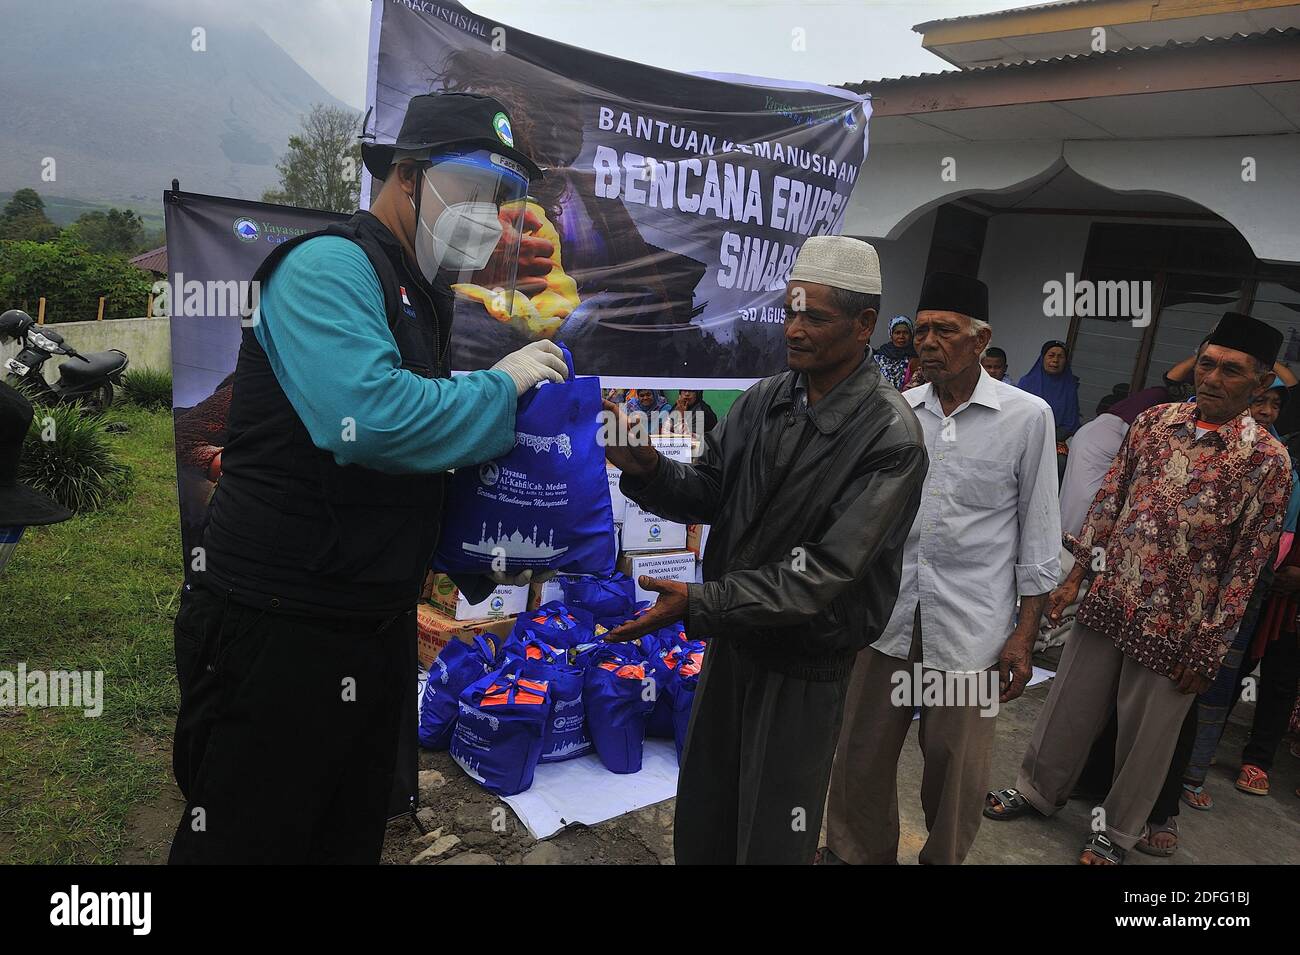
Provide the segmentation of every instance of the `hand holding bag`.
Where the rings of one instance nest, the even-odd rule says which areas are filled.
[[[452,476],[433,568],[450,573],[519,573],[525,570],[554,570],[565,573],[610,575],[614,570],[617,551],[604,452],[598,441],[602,403],[598,377],[574,377],[570,353],[562,347],[571,377],[563,383],[543,383],[518,400],[515,447],[505,455],[476,467],[460,467]]]

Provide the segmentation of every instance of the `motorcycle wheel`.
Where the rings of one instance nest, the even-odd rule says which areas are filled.
[[[88,398],[87,403],[92,411],[99,412],[105,411],[112,405],[114,398],[114,391],[111,382],[105,381],[94,390]]]

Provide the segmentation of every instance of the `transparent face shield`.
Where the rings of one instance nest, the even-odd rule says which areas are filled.
[[[517,224],[521,223],[528,185],[527,171],[508,158],[485,149],[458,154],[440,156],[422,173],[417,214],[415,248],[418,267],[430,282],[440,275],[460,296],[513,304],[521,234]]]

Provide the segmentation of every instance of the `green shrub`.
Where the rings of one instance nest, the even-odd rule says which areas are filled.
[[[0,310],[20,307],[36,317],[39,298],[46,297],[46,323],[95,319],[98,313],[98,297],[105,297],[105,319],[138,317],[144,315],[153,282],[152,276],[130,265],[124,257],[91,252],[77,241],[75,234],[66,233],[49,242],[0,240]]]
[[[117,461],[106,435],[102,418],[85,412],[79,405],[36,406],[19,465],[19,479],[48,495],[75,512],[93,511],[127,493],[130,485],[130,469]]]
[[[147,409],[171,409],[173,383],[171,373],[145,368],[129,372],[123,376],[122,385],[128,399],[137,406]]]

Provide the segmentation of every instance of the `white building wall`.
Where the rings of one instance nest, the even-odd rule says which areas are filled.
[[[167,317],[141,318],[95,321],[52,323],[48,326],[65,338],[68,344],[85,354],[113,349],[124,351],[129,357],[128,373],[133,370],[146,368],[166,372],[171,372],[170,323]],[[54,356],[44,364],[43,371],[46,379],[52,383],[59,378],[59,365],[76,359]],[[20,344],[9,341],[0,344],[0,364],[20,351]]]
[[[1088,179],[1116,191],[1152,192],[1182,197],[1209,209],[1236,227],[1260,260],[1284,263],[1300,262],[1300,229],[1296,229],[1296,212],[1300,199],[1300,134],[1194,139],[1175,139],[1140,141],[1079,141],[1063,143],[1064,157],[1069,166]]]
[[[979,276],[989,287],[990,323],[993,329],[992,344],[1007,351],[1011,378],[1016,381],[1033,366],[1043,342],[1052,339],[1066,340],[1069,329],[1069,317],[1045,317],[1043,284],[1050,280],[1065,281],[1066,272],[1080,274],[1090,227],[1095,218],[1088,216],[1003,214],[988,220]]]
[[[882,277],[882,304],[875,334],[872,339],[872,346],[878,346],[887,339],[888,322],[894,315],[901,314],[914,318],[938,210],[934,210],[925,214],[897,239],[888,240],[865,236],[855,236],[871,243],[876,249],[880,257]]]

